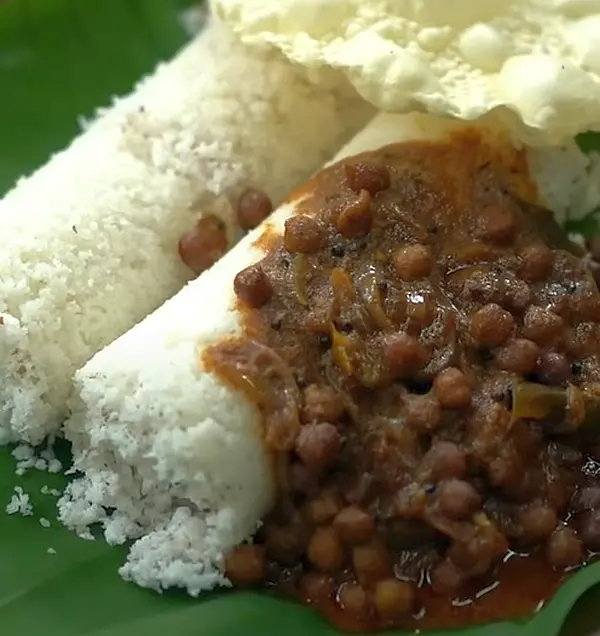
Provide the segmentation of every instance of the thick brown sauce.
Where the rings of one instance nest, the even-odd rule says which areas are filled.
[[[600,295],[580,251],[565,239],[548,212],[535,206],[538,194],[528,177],[524,154],[472,134],[461,135],[446,143],[414,142],[363,154],[323,170],[293,197],[306,197],[282,240],[269,229],[264,238],[265,260],[238,275],[235,286],[246,327],[246,337],[217,344],[203,354],[203,363],[254,402],[264,415],[265,442],[274,459],[280,493],[253,548],[242,548],[227,561],[230,578],[239,584],[265,584],[314,605],[336,625],[348,631],[442,628],[528,616],[550,597],[564,578],[600,548],[600,486],[592,447],[581,431],[592,429],[597,412],[600,376]]]

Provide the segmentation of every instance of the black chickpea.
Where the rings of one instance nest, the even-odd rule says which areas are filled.
[[[253,188],[248,188],[241,196],[238,202],[237,209],[237,217],[239,225],[242,229],[247,231],[255,228],[273,211],[273,206],[269,197],[263,191]]]
[[[428,358],[428,354],[422,345],[413,337],[405,333],[385,335],[383,342],[383,356],[392,374],[396,377],[408,377],[424,367]]]
[[[463,278],[459,279],[460,295],[464,298],[469,300],[477,305],[488,303],[501,303],[504,299],[504,292],[502,282],[494,272],[488,272],[476,270]]]
[[[409,281],[417,280],[426,277],[430,274],[433,264],[433,260],[430,249],[426,245],[418,244],[413,244],[401,248],[397,250],[393,257],[393,262],[395,270],[398,275],[402,280]]]
[[[344,542],[351,545],[357,545],[369,541],[375,533],[375,521],[369,513],[356,506],[350,506],[340,510],[333,522],[333,524]]]
[[[304,512],[307,519],[311,523],[315,525],[322,525],[330,523],[338,513],[343,504],[338,494],[331,490],[324,490],[315,498],[307,502],[304,507]]]
[[[530,506],[524,507],[519,510],[518,520],[521,527],[521,537],[528,542],[535,542],[546,539],[552,534],[558,523],[557,512],[548,506],[541,504],[535,504]]]
[[[268,555],[279,562],[288,565],[293,564],[301,556],[305,549],[306,545],[306,531],[303,526],[288,524],[284,525],[271,523],[265,526],[263,540]]]
[[[523,321],[523,336],[543,347],[544,346],[555,343],[560,336],[564,327],[564,323],[561,317],[549,310],[536,306],[531,306],[525,314]]]
[[[362,586],[356,583],[348,582],[342,585],[338,592],[338,602],[343,610],[355,616],[362,617],[368,613],[370,606],[370,599],[367,590]]]
[[[309,497],[314,496],[319,492],[319,482],[318,478],[312,470],[301,461],[295,461],[290,464],[288,472],[288,480],[292,492],[304,495]]]
[[[346,164],[345,168],[345,172],[349,187],[358,194],[361,190],[365,190],[372,196],[383,190],[387,189],[390,185],[390,175],[388,169],[384,166],[361,162],[360,163]]]
[[[267,276],[259,264],[248,267],[237,274],[234,279],[234,291],[237,297],[251,307],[255,308],[259,308],[266,304],[271,298],[273,294],[273,288]]]
[[[266,572],[266,562],[265,547],[258,545],[240,545],[226,558],[225,568],[226,574],[236,585],[247,585],[259,583],[265,578]]]
[[[540,348],[533,341],[522,338],[518,338],[510,342],[496,352],[495,357],[495,361],[499,368],[516,374],[524,376],[531,373],[535,370],[540,352]]]
[[[179,254],[183,263],[197,275],[210,268],[226,252],[228,245],[228,240],[226,227],[223,221],[212,215],[208,215],[197,222],[196,227],[182,236],[178,245]]]
[[[385,544],[378,540],[374,540],[367,544],[354,547],[352,554],[353,569],[358,580],[361,584],[367,585],[371,585],[382,579],[389,577],[391,573],[391,560],[389,552]]]
[[[514,210],[509,207],[497,205],[487,205],[479,212],[478,219],[477,236],[480,238],[490,242],[502,245],[510,243],[514,239],[517,227]]]
[[[566,568],[578,565],[584,560],[584,553],[583,544],[573,529],[565,526],[559,526],[553,533],[548,540],[546,551],[548,561],[555,566]]]
[[[572,373],[572,366],[568,359],[564,354],[555,352],[546,352],[540,356],[537,365],[537,376],[540,382],[550,385],[565,385],[571,379]]]
[[[447,551],[446,556],[449,562],[456,567],[466,576],[479,576],[488,571],[495,561],[503,556],[508,548],[508,544],[505,537],[492,526],[479,527],[477,533],[463,541],[453,541]]]
[[[486,347],[495,347],[503,344],[511,337],[514,327],[514,319],[512,315],[497,304],[491,303],[486,305],[473,314],[471,318],[470,331],[472,337],[479,346]]]
[[[320,222],[309,216],[300,214],[291,217],[286,220],[284,230],[283,243],[286,250],[291,253],[302,253],[309,254],[318,251],[323,245],[326,239],[326,234],[325,229]]]
[[[434,592],[444,596],[453,597],[465,580],[465,575],[452,561],[446,559],[438,565],[434,567],[431,573],[431,585]]]
[[[437,502],[443,514],[452,519],[459,520],[469,519],[480,507],[482,503],[482,497],[469,482],[457,479],[449,479],[440,484],[437,491]]]
[[[441,406],[450,409],[459,409],[467,407],[471,401],[471,386],[466,376],[460,369],[453,367],[449,367],[436,376],[433,385],[433,389]]]
[[[415,602],[415,595],[413,587],[410,583],[391,578],[378,582],[375,588],[375,606],[378,613],[385,619],[394,619],[410,613],[413,609]]]
[[[338,570],[342,567],[344,560],[344,549],[336,531],[332,526],[325,526],[316,529],[309,543],[307,553],[308,558],[313,565],[319,570],[323,572],[332,572]]]
[[[300,459],[308,466],[317,470],[323,470],[329,465],[336,455],[341,447],[341,437],[339,432],[336,427],[329,423],[321,422],[322,423],[309,424],[305,425],[301,428],[296,441],[295,451]]]
[[[439,440],[433,444],[424,459],[424,463],[428,468],[432,475],[434,481],[450,478],[460,478],[464,476],[467,470],[467,457],[465,451],[460,448],[457,444],[449,441]]]
[[[518,255],[520,259],[519,273],[522,278],[529,282],[537,282],[545,279],[552,273],[553,265],[553,255],[550,249],[546,246],[542,244],[536,243],[527,246],[520,250]]]
[[[407,397],[404,404],[403,415],[408,426],[418,432],[434,431],[440,423],[442,418],[442,412],[438,398],[432,393],[421,395],[412,395]]]
[[[516,279],[506,283],[504,293],[503,306],[513,314],[521,314],[528,308],[531,303],[533,293],[531,287],[523,280]]]

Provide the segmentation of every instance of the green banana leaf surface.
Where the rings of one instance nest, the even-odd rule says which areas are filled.
[[[159,595],[122,581],[116,571],[124,559],[124,548],[112,548],[100,541],[86,541],[65,530],[56,522],[56,492],[66,484],[65,476],[32,470],[19,477],[9,448],[0,448],[0,635],[5,636],[159,636],[169,633],[175,636],[227,636],[255,631],[265,636],[334,636],[338,632],[308,608],[262,594],[246,592],[223,592],[195,600],[176,593]],[[8,190],[21,175],[30,173],[79,132],[79,117],[90,118],[97,107],[109,105],[111,96],[126,93],[141,76],[151,71],[158,61],[170,58],[190,35],[191,11],[199,8],[184,0],[0,0],[0,194]],[[434,636],[586,636],[600,628],[600,588],[594,589],[600,578],[600,563],[595,563],[569,580],[539,614],[529,621],[497,623],[450,632],[430,632]],[[7,515],[4,511],[17,485],[32,498],[33,515]],[[588,135],[581,141],[586,149],[600,149],[598,137]],[[596,219],[589,219],[583,228],[590,232],[598,227]]]

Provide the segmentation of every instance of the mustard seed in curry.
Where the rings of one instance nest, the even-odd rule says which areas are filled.
[[[338,163],[317,175],[304,190],[309,194],[286,224],[283,237],[269,247],[262,261],[236,277],[235,291],[251,328],[244,338],[215,345],[206,355],[207,364],[256,403],[264,417],[265,441],[282,464],[277,501],[251,547],[243,546],[228,559],[227,572],[235,584],[265,584],[315,605],[340,627],[350,630],[450,627],[475,621],[523,616],[545,600],[572,569],[582,566],[600,547],[600,486],[598,465],[586,437],[597,415],[600,380],[600,294],[583,253],[565,239],[546,210],[537,207],[520,154],[499,158],[474,139],[443,144],[415,143],[393,146]]]

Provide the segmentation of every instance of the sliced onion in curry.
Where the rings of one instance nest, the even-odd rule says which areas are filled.
[[[265,418],[265,435],[267,443],[275,451],[289,451],[293,446],[300,427],[299,411],[300,393],[291,368],[272,348],[254,339],[248,339],[244,341],[232,340],[227,343],[222,343],[210,349],[204,357],[208,362],[208,366],[218,365],[219,375],[227,385],[243,393],[249,401],[259,407]]]
[[[310,267],[306,254],[298,253],[293,257],[293,267],[295,288],[299,302],[304,306],[308,306],[309,303],[307,293],[308,278],[310,274]]]
[[[394,327],[384,310],[380,285],[384,277],[377,271],[376,266],[370,266],[368,271],[360,276],[358,285],[360,292],[368,313],[372,320],[376,328],[382,331],[388,331]]]

